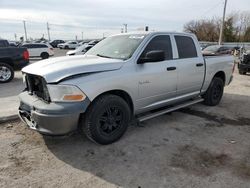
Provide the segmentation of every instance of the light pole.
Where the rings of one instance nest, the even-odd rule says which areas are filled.
[[[220,46],[222,42],[222,40],[224,27],[225,17],[226,12],[227,0],[225,0],[223,12],[223,16],[221,25],[220,29],[219,42],[218,42]]]
[[[47,26],[48,38],[50,42],[50,32],[49,23],[47,21]]]
[[[27,36],[26,23],[24,19],[23,21],[24,29],[25,35],[25,39],[27,42]]]
[[[123,24],[124,26],[124,33],[127,33],[127,28],[128,24]]]

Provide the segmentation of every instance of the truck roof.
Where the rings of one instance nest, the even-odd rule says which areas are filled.
[[[123,33],[117,34],[113,36],[120,35],[124,35],[139,34],[149,35],[158,34],[175,34],[182,35],[191,36],[195,36],[194,34],[190,33],[183,32],[169,31],[132,31],[134,32]]]

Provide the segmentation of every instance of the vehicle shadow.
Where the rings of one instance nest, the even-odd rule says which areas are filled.
[[[205,118],[206,121],[213,121],[214,116],[209,115],[209,110],[215,111],[221,108],[229,112],[245,110],[249,111],[250,97],[241,95],[229,94],[225,93],[224,97],[221,103],[218,107],[208,107],[201,104],[194,105],[191,109],[195,109],[199,112],[192,114],[186,113],[181,110],[170,114],[161,116],[146,122],[141,127],[135,126],[130,126],[124,137],[116,143],[110,145],[102,146],[92,143],[84,137],[77,133],[67,137],[52,137],[44,136],[45,143],[50,151],[59,159],[75,168],[92,174],[108,182],[118,186],[129,187],[163,187],[168,185],[172,181],[176,181],[178,186],[178,179],[172,178],[177,176],[175,170],[171,165],[171,159],[179,146],[181,146],[191,139],[193,144],[197,144],[190,136],[194,126],[202,131],[207,131],[202,126],[204,125],[199,123],[199,119],[195,121],[197,124],[186,122],[187,116],[199,116],[199,118]],[[208,117],[200,113],[201,109],[203,113],[208,114]],[[210,135],[207,139],[213,139]],[[212,129],[216,127],[209,127]]]
[[[32,62],[35,61],[39,61],[43,59],[39,57],[37,58],[30,58],[31,63]]]

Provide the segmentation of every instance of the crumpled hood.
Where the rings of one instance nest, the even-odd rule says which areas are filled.
[[[59,81],[70,76],[86,73],[98,72],[116,70],[121,68],[124,62],[123,60],[104,58],[96,56],[88,55],[81,55],[77,56],[68,56],[64,57],[52,58],[40,61],[32,64],[23,68],[22,72],[30,74],[42,76],[46,81],[48,83],[58,82]]]

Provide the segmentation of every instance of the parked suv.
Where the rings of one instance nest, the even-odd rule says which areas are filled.
[[[57,48],[57,45],[60,44],[65,43],[65,41],[63,40],[54,40],[50,42],[50,44],[53,48]]]
[[[74,41],[70,41],[65,43],[59,44],[58,43],[58,48],[63,49],[74,49],[79,46],[78,42]]]
[[[63,135],[78,129],[94,142],[101,144],[109,144],[118,140],[125,132],[133,116],[140,122],[202,101],[207,105],[212,106],[218,105],[223,95],[224,87],[232,81],[232,74],[234,67],[234,58],[229,55],[214,57],[203,57],[197,38],[193,34],[169,32],[148,32],[146,33],[129,33],[112,36],[101,41],[82,56],[74,57],[69,56],[45,60],[26,67],[22,70],[26,81],[26,90],[19,95],[20,101],[19,113],[21,118],[30,128],[45,134],[56,135]]]
[[[31,58],[32,57],[42,57],[40,58],[45,59],[49,58],[49,57],[54,55],[54,52],[52,47],[48,44],[44,44],[34,43],[35,44],[29,43],[31,44],[26,44],[22,45],[22,47],[26,47],[28,50]]]

